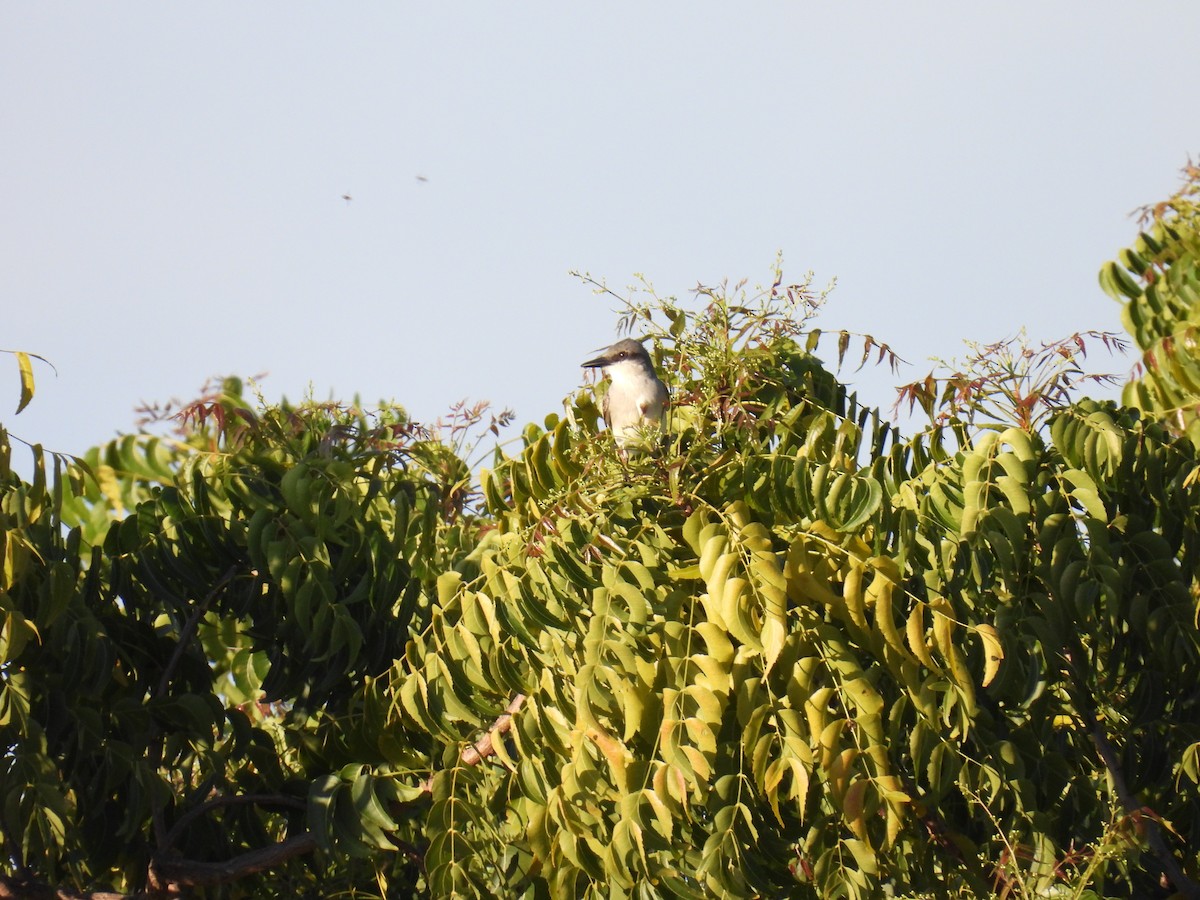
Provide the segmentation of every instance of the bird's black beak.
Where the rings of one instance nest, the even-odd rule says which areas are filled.
[[[601,356],[582,363],[580,367],[587,368],[599,368],[607,365],[610,361],[605,357]]]

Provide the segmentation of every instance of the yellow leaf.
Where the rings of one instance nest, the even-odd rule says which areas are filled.
[[[870,783],[868,779],[858,778],[853,781],[847,790],[842,804],[844,817],[848,826],[857,838],[864,841],[868,840],[867,827],[864,814],[866,791]]]
[[[681,810],[687,801],[689,796],[687,779],[678,767],[668,764],[660,764],[655,770],[653,778],[654,794],[665,804],[672,804]]]
[[[20,372],[21,385],[20,400],[16,411],[18,415],[29,403],[32,399],[34,391],[34,381],[31,361],[29,354],[19,351],[13,352],[17,359]]]
[[[906,648],[897,628],[893,612],[893,600],[898,577],[894,563],[886,558],[879,558],[872,562],[878,570],[866,592],[867,604],[873,606],[876,626],[887,644],[904,658],[915,659],[912,653]]]
[[[983,642],[985,661],[985,667],[982,684],[985,688],[991,683],[997,673],[1004,658],[1004,652],[996,629],[990,625],[985,624],[975,627]]]
[[[773,667],[784,647],[786,640],[786,626],[782,620],[773,616],[765,618],[760,635],[765,659],[765,669],[769,672]]]
[[[865,600],[862,584],[865,568],[855,560],[846,574],[843,586],[843,595],[847,611],[852,622],[864,631],[869,629],[865,613]]]
[[[914,605],[906,624],[906,634],[910,648],[919,661],[929,670],[936,669],[929,647],[926,641],[926,628],[924,622],[924,614],[925,604],[918,600]]]
[[[613,775],[615,785],[622,793],[627,791],[626,778],[627,766],[632,760],[632,756],[629,750],[614,736],[598,728],[588,728],[585,732],[586,736],[594,743],[604,756]]]

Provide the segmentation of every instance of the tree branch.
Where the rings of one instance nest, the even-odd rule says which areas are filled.
[[[285,795],[257,794],[225,795],[215,797],[183,813],[166,834],[160,853],[173,846],[192,822],[213,810],[224,807],[242,805],[280,806],[303,810],[307,807],[303,800]]]
[[[1087,658],[1077,640],[1075,645],[1064,650],[1063,655],[1067,664],[1066,675],[1074,683],[1070,694],[1085,724],[1102,763],[1112,781],[1118,799],[1127,816],[1142,818],[1146,824],[1146,840],[1164,876],[1172,883],[1179,895],[1190,900],[1200,900],[1200,886],[1187,877],[1175,856],[1167,845],[1155,815],[1143,815],[1146,806],[1131,792],[1122,772],[1118,753],[1099,721],[1094,701],[1080,670],[1078,660]]]
[[[172,656],[162,673],[156,690],[150,699],[154,699],[164,696],[186,649],[198,626],[200,620],[217,594],[233,577],[237,571],[237,565],[231,565],[205,597],[198,603],[182,629]]]
[[[512,726],[512,716],[521,708],[527,696],[518,692],[514,697],[506,709],[505,713],[500,715],[480,738],[461,752],[460,759],[463,764],[473,766],[478,764],[495,753],[495,740],[508,732]]]
[[[169,661],[163,670],[155,690],[149,697],[151,701],[164,697],[169,689],[170,683],[197,628],[200,620],[219,591],[227,585],[237,572],[237,565],[231,565],[209,592],[194,608],[179,635],[176,646]],[[156,769],[160,766],[162,755],[162,746],[158,740],[161,735],[159,729],[152,725],[148,740],[147,761]],[[161,850],[165,848],[166,835],[163,819],[163,811],[161,806],[156,806],[152,813],[152,826],[157,846]]]
[[[200,886],[227,883],[274,867],[295,857],[313,852],[317,849],[317,839],[310,833],[306,832],[276,844],[254,850],[222,862],[209,862],[181,859],[155,860],[150,866],[150,883],[152,887],[160,890],[166,885]]]
[[[513,716],[522,706],[526,699],[526,695],[519,693],[513,697],[504,713],[497,717],[485,733],[471,745],[463,749],[460,755],[460,760],[465,766],[478,766],[483,760],[495,754],[495,740],[511,730]],[[433,775],[429,775],[420,785],[425,794],[429,794],[432,790]]]
[[[0,874],[0,900],[150,900],[179,895],[178,887],[195,887],[227,883],[277,866],[295,857],[314,852],[318,845],[312,833],[305,832],[275,844],[249,851],[222,862],[211,862],[176,858],[152,860],[148,871],[147,890],[130,893],[105,891],[78,892],[68,888],[57,888],[35,880],[10,877]],[[304,802],[282,795],[245,795],[234,797],[218,797],[190,811],[174,825],[167,837],[172,843],[177,840],[189,823],[213,809],[225,806],[245,804],[276,805],[303,808]]]
[[[144,900],[145,894],[126,894],[108,891],[80,892],[65,888],[56,888],[50,885],[32,880],[16,878],[0,874],[0,900]]]
[[[1139,817],[1146,824],[1146,838],[1165,875],[1182,897],[1197,900],[1200,896],[1200,887],[1186,876],[1164,839],[1156,815],[1140,815],[1146,808],[1129,789],[1120,767],[1120,762],[1115,748],[1109,740],[1106,733],[1089,709],[1084,714],[1088,724],[1090,736],[1104,765],[1112,779],[1118,798],[1127,815]]]

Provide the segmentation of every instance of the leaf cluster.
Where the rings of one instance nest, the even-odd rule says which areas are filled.
[[[37,447],[34,482],[26,484],[12,471],[7,440],[0,461],[4,503],[0,717],[7,794],[0,820],[0,841],[19,872],[30,870],[51,881],[125,888],[214,883],[256,871],[258,856],[310,855],[318,845],[332,850],[323,830],[332,777],[347,785],[353,819],[357,833],[360,807],[404,798],[402,777],[363,769],[401,761],[404,773],[428,762],[429,745],[420,735],[372,734],[364,717],[387,712],[354,706],[360,686],[386,673],[429,619],[436,574],[466,563],[480,527],[460,495],[466,463],[393,407],[372,412],[320,403],[252,409],[231,379],[217,396],[192,407],[173,436],[127,435],[72,462],[55,457],[52,481]],[[276,883],[283,894],[314,877],[302,867]],[[242,860],[241,869],[204,868],[212,861]]]
[[[564,418],[527,431],[525,451],[484,473],[483,489],[499,533],[486,549],[479,578],[446,581],[428,633],[415,642],[410,668],[393,682],[410,726],[462,746],[515,695],[525,699],[490,771],[453,758],[433,779],[446,794],[435,815],[430,874],[437,893],[573,896],[876,896],[881,892],[1038,892],[1062,887],[1069,877],[1138,890],[1171,862],[1139,864],[1137,850],[1105,855],[1134,795],[1183,836],[1195,828],[1197,808],[1146,762],[1181,773],[1198,725],[1195,698],[1167,696],[1165,679],[1197,665],[1192,593],[1196,501],[1187,482],[1194,451],[1152,422],[1105,404],[1057,402],[1042,420],[976,430],[948,411],[949,427],[907,442],[854,400],[809,352],[798,329],[778,324],[772,289],[761,304],[709,290],[696,313],[673,302],[630,310],[637,321],[656,311],[668,320],[654,347],[674,393],[668,434],[659,450],[622,461],[604,441],[593,441],[594,406],[583,394]]]
[[[1086,343],[1115,339],[1094,333],[1036,347],[1021,342],[979,347],[967,364],[909,387],[933,427],[908,439],[846,389],[818,356],[893,364],[898,357],[876,338],[813,328],[824,294],[773,271],[768,287],[702,286],[686,302],[645,289],[627,302],[623,327],[643,333],[673,398],[662,438],[623,454],[600,428],[594,393],[583,390],[472,479],[478,431],[495,435],[511,416],[463,404],[439,430],[420,427],[398,406],[251,403],[229,378],[183,409],[167,433],[126,435],[73,461],[35,451],[32,481],[13,472],[9,437],[0,431],[0,842],[16,880],[167,896],[195,888],[230,896],[640,897],[1151,896],[1163,879],[1185,893],[1200,879],[1200,697],[1185,688],[1200,677],[1197,462],[1184,346],[1195,263],[1194,218],[1161,219],[1105,278],[1130,300],[1129,324],[1148,361],[1129,408],[1077,398]]]
[[[1184,184],[1170,200],[1143,211],[1144,228],[1132,246],[1122,250],[1116,260],[1106,263],[1100,271],[1100,285],[1112,298],[1123,304],[1122,319],[1142,355],[1122,397],[1125,403],[1159,417],[1180,433],[1187,433],[1195,444],[1200,437],[1197,411],[1200,407],[1200,370],[1196,367],[1200,342],[1200,240],[1200,168],[1190,164],[1184,170]]]

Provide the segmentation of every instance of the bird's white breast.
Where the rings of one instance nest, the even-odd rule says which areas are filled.
[[[643,366],[634,361],[622,361],[607,367],[607,374],[611,382],[606,396],[605,413],[606,422],[620,441],[647,426],[661,426],[666,402],[665,389],[659,381],[647,373]]]

